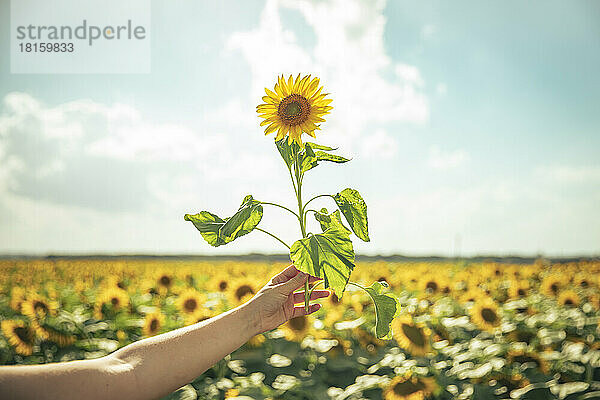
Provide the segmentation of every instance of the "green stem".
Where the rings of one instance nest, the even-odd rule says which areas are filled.
[[[309,203],[318,198],[323,197],[328,197],[335,198],[332,195],[328,194],[320,194],[322,195],[318,195],[312,198],[308,201],[306,202],[304,206],[306,207]]]
[[[280,205],[276,203],[259,201],[260,204],[269,205],[275,206],[283,209],[286,210],[296,216],[296,218],[300,219],[300,218],[297,213],[290,209],[284,206]]]
[[[298,206],[298,211],[299,219],[302,238],[306,238],[305,218],[303,217],[304,211],[302,201],[302,176],[300,170],[300,163],[298,151],[294,145],[293,149],[294,167],[295,179],[296,183],[295,187]],[[309,311],[309,301],[310,299],[308,278],[305,284],[305,312],[308,313]],[[291,175],[291,169],[290,172]]]
[[[289,249],[290,249],[290,246],[278,237],[275,235],[267,231],[257,227],[255,227],[255,229],[264,233],[272,237],[277,240]]]
[[[318,282],[309,290],[309,299],[310,297],[310,296],[317,286],[321,284],[322,283],[324,283],[324,280],[322,280]]]

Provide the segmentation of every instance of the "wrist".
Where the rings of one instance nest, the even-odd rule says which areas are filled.
[[[248,334],[248,338],[252,338],[254,336],[263,332],[261,325],[261,320],[260,311],[253,300],[251,300],[238,307],[241,316],[245,322],[245,330]]]

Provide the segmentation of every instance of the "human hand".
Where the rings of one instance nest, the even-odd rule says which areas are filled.
[[[321,308],[320,304],[310,304],[308,314],[304,309],[304,291],[300,292],[293,292],[304,284],[308,278],[310,283],[317,282],[321,278],[317,278],[297,270],[294,265],[291,265],[274,277],[247,303],[248,307],[253,307],[257,320],[257,327],[260,333],[273,329],[292,318],[310,314]],[[313,300],[329,296],[330,292],[327,290],[313,290],[309,300]],[[302,305],[294,306],[301,303]]]

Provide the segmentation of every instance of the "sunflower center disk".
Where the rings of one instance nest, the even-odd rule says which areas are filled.
[[[425,387],[420,382],[414,383],[410,381],[404,381],[406,382],[399,383],[395,385],[393,389],[394,393],[402,396],[406,396],[422,390]]]
[[[481,312],[481,315],[484,320],[489,323],[494,323],[496,322],[498,317],[494,311],[488,308],[484,308]]]
[[[425,347],[425,338],[423,333],[420,328],[410,325],[406,324],[402,324],[402,330],[405,335],[411,342],[419,347]]]
[[[293,94],[283,99],[279,104],[277,114],[285,124],[291,125],[293,126],[302,124],[307,120],[310,113],[310,106],[307,99],[297,94]]]

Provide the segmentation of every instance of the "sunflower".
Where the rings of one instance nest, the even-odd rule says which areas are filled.
[[[186,289],[177,297],[176,304],[179,310],[183,313],[187,315],[192,315],[196,313],[201,309],[203,301],[202,297],[199,292],[194,289]]]
[[[189,325],[204,321],[211,318],[215,316],[214,312],[207,308],[201,308],[192,314],[188,314],[185,318],[185,325]]]
[[[101,292],[97,298],[95,308],[95,315],[96,319],[103,319],[106,306],[116,312],[122,308],[128,306],[130,301],[129,296],[125,290],[119,289],[110,287]]]
[[[551,275],[545,277],[542,282],[540,288],[542,292],[551,297],[556,296],[559,292],[562,285],[562,277],[555,274]]]
[[[524,280],[513,280],[510,282],[510,286],[508,290],[508,293],[511,298],[515,299],[527,297],[530,287],[528,282]]]
[[[72,344],[76,341],[75,337],[58,331],[53,328],[48,326],[45,326],[41,328],[44,332],[44,337],[48,340],[55,343],[60,347],[66,347]]]
[[[576,275],[573,279],[573,284],[583,289],[586,289],[593,285],[593,282],[587,274],[581,273]]]
[[[311,330],[312,325],[313,321],[312,317],[308,315],[304,315],[292,318],[282,325],[280,329],[283,331],[285,338],[289,341],[301,342],[307,335]]]
[[[25,300],[25,290],[22,288],[17,286],[17,287],[12,288],[11,293],[10,307],[14,310],[20,313],[22,304]]]
[[[169,291],[169,289],[173,286],[175,279],[175,277],[171,274],[166,271],[159,271],[156,275],[156,281],[157,289],[162,293]]]
[[[387,342],[376,337],[376,336],[365,330],[360,328],[355,328],[354,335],[358,340],[359,346],[364,349],[368,351],[369,353],[373,354],[377,353],[378,349],[384,347],[387,343]]]
[[[146,315],[142,329],[143,336],[148,337],[156,335],[161,329],[164,323],[164,316],[159,312],[154,312]]]
[[[28,296],[28,300],[24,301],[21,305],[21,312],[32,320],[39,320],[44,318],[48,315],[54,315],[58,307],[57,306],[56,302],[49,301],[43,298],[36,294],[32,294],[34,295]]]
[[[560,293],[557,300],[560,305],[564,306],[577,307],[580,303],[580,298],[578,294],[574,291],[572,290],[567,290],[560,292]]]
[[[472,321],[482,329],[482,330],[491,331],[495,330],[501,323],[501,318],[498,312],[498,307],[494,301],[488,297],[484,299],[478,299],[470,311]]]
[[[479,299],[486,296],[485,295],[485,294],[481,289],[475,288],[471,289],[470,289],[466,292],[460,296],[459,301],[462,303],[474,303]]]
[[[431,274],[425,274],[419,281],[419,285],[421,290],[427,294],[436,294],[440,292],[444,286],[445,288],[445,282],[438,276]]]
[[[238,281],[231,284],[229,291],[229,295],[230,299],[234,304],[238,305],[246,301],[255,294],[256,294],[258,290],[255,285],[251,280],[247,279],[241,279]]]
[[[33,353],[33,349],[35,337],[35,332],[21,320],[3,320],[0,326],[3,334],[11,345],[15,348],[16,353],[27,357]]]
[[[319,87],[319,78],[313,78],[309,75],[301,77],[299,73],[295,80],[291,74],[286,81],[283,75],[279,77],[273,92],[265,87],[266,96],[261,97],[264,103],[257,106],[257,111],[264,120],[259,125],[266,126],[265,134],[276,132],[275,141],[283,140],[289,132],[288,144],[295,142],[302,147],[301,134],[304,132],[314,138],[314,131],[321,128],[317,124],[325,121],[322,117],[334,107],[329,106],[332,100],[326,98],[327,93],[322,93],[323,86]]]
[[[430,397],[437,388],[437,384],[434,378],[430,377],[423,377],[412,375],[410,372],[393,378],[385,389],[382,397],[386,400],[422,400]]]
[[[528,352],[521,350],[512,350],[507,353],[506,359],[506,364],[509,366],[515,363],[521,364],[532,364],[542,372],[546,374],[549,372],[549,366],[548,361],[540,357],[537,353],[533,352]]]
[[[430,339],[431,331],[427,328],[419,324],[416,324],[410,315],[404,315],[394,319],[392,323],[392,333],[399,346],[415,356],[422,356],[430,351]]]

